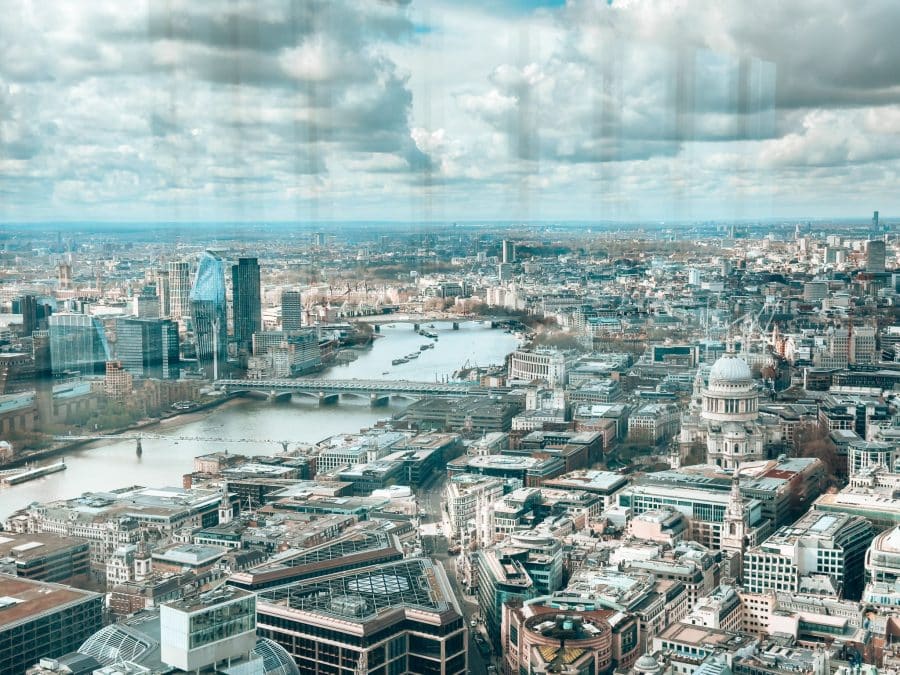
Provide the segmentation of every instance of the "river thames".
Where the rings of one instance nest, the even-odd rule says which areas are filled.
[[[143,439],[143,455],[138,457],[132,440],[100,442],[65,455],[67,470],[20,485],[0,488],[0,519],[32,502],[76,497],[84,492],[106,490],[133,485],[155,486],[180,485],[182,475],[192,471],[194,456],[222,450],[245,455],[273,454],[282,448],[274,443],[185,440],[190,438],[269,439],[294,443],[312,443],[338,433],[352,433],[403,410],[406,404],[393,401],[390,406],[371,410],[366,399],[342,399],[338,406],[321,408],[313,400],[294,397],[291,401],[276,404],[249,399],[217,409],[185,422],[177,418],[146,429],[147,433],[167,437]],[[392,367],[391,360],[419,350],[419,346],[432,341],[415,334],[411,324],[399,323],[382,327],[382,335],[369,350],[359,352],[359,358],[350,364],[335,366],[316,376],[340,379],[401,379],[432,382],[452,377],[455,371],[466,364],[483,366],[500,363],[518,345],[515,336],[476,322],[463,322],[458,331],[448,322],[434,322],[433,331],[439,335],[434,348],[420,352],[420,358]]]

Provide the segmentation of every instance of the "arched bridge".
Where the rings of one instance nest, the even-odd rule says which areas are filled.
[[[426,396],[456,397],[469,396],[484,396],[509,392],[509,388],[487,388],[474,383],[435,383],[403,380],[375,380],[355,379],[349,380],[302,378],[297,379],[221,379],[216,381],[216,385],[227,392],[250,391],[262,392],[273,398],[293,394],[299,394],[317,397],[324,403],[335,403],[341,394],[371,397],[373,405],[386,403],[385,399],[393,394],[415,398]]]

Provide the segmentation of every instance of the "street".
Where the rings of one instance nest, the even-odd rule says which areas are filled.
[[[447,473],[443,472],[425,486],[419,494],[420,507],[425,509],[428,515],[426,521],[430,525],[441,523],[442,534],[430,534],[422,536],[424,552],[443,566],[461,608],[468,632],[468,654],[469,674],[474,675],[486,675],[490,659],[485,659],[472,638],[470,622],[478,613],[478,604],[466,598],[456,576],[456,556],[447,555],[448,541],[445,535],[449,532],[447,516],[442,507],[443,490],[447,480]],[[433,531],[430,526],[426,531]]]

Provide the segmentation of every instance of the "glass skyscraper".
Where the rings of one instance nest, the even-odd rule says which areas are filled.
[[[198,364],[214,377],[218,375],[217,371],[225,362],[227,355],[227,313],[224,262],[222,258],[212,252],[206,251],[201,255],[197,272],[190,295],[190,300]]]
[[[234,323],[234,336],[239,347],[249,349],[253,334],[262,330],[260,282],[260,270],[257,258],[243,257],[232,268],[233,311]]]
[[[177,324],[168,319],[119,318],[116,323],[117,340],[116,345],[117,357],[125,370],[138,377],[162,379],[178,379],[180,371],[178,335]]]
[[[51,367],[54,376],[70,373],[84,375],[102,374],[105,369],[105,364],[110,358],[109,347],[102,324],[98,319],[84,314],[54,314],[48,320],[49,328]]]

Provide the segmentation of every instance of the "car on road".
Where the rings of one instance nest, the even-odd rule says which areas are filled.
[[[473,639],[481,654],[485,657],[490,656],[491,651],[490,647],[485,639],[482,634],[478,632],[473,632]]]

